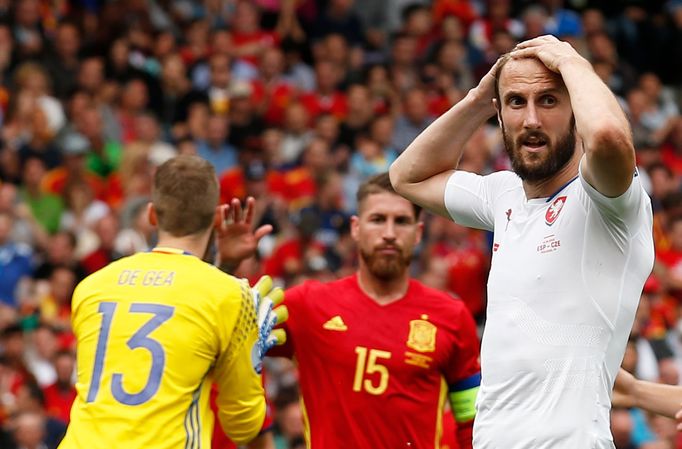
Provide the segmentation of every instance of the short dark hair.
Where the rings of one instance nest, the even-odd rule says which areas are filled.
[[[360,185],[356,196],[358,211],[360,210],[362,202],[368,197],[373,194],[384,193],[384,192],[399,195],[392,186],[388,173],[384,172],[373,176],[369,178]],[[411,202],[414,212],[414,218],[418,219],[421,211],[421,207]]]
[[[170,159],[159,166],[155,172],[152,196],[152,202],[156,211],[159,229],[177,237],[192,235],[206,231],[212,226],[219,199],[219,188],[215,170],[209,162],[197,156],[181,155]]]

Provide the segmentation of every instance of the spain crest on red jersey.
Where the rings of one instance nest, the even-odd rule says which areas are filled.
[[[436,326],[429,322],[427,315],[422,315],[420,320],[410,320],[410,331],[408,337],[407,346],[420,352],[431,352],[435,351],[436,345],[436,334],[437,330]]]

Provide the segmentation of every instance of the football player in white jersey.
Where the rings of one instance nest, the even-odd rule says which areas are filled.
[[[487,321],[481,345],[482,379],[474,428],[474,449],[613,449],[609,423],[612,387],[621,362],[642,288],[651,270],[654,258],[651,205],[635,169],[635,156],[629,124],[614,95],[571,45],[547,35],[520,43],[510,54],[503,56],[473,90],[423,132],[391,166],[390,176],[396,190],[412,201],[461,224],[494,232],[493,251],[488,287]],[[456,169],[465,144],[472,134],[492,116],[497,115],[513,170],[481,176]]]

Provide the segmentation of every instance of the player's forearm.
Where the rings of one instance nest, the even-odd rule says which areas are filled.
[[[480,97],[476,89],[472,89],[466,97],[450,109],[436,120],[414,140],[392,165],[390,169],[391,180],[394,186],[399,193],[428,179],[439,174],[455,168],[460,160],[465,144],[476,130],[489,118],[494,114],[494,109],[489,99]]]
[[[472,449],[473,420],[463,423],[457,423],[457,441],[460,449]]]
[[[575,57],[566,59],[560,64],[559,69],[570,96],[578,131],[586,146],[586,151],[599,148],[599,146],[589,144],[606,138],[625,137],[630,135],[629,123],[616,98],[607,86],[594,71],[589,61],[577,55]]]
[[[559,69],[570,95],[577,131],[582,140],[586,158],[583,164],[583,175],[588,182],[601,193],[609,197],[618,197],[631,186],[635,163],[635,155],[628,121],[614,95],[595,73],[588,61],[577,55],[566,59],[560,64]]]
[[[259,411],[255,413],[251,410],[246,409],[242,411],[235,411],[232,413],[220,408],[218,414],[221,425],[226,435],[237,445],[244,445],[253,441],[257,438],[263,426],[265,419],[265,399],[257,408],[262,408],[262,412]]]
[[[636,380],[633,396],[635,401],[635,406],[644,410],[671,418],[674,418],[676,414],[682,405],[682,386],[662,384],[640,380]]]

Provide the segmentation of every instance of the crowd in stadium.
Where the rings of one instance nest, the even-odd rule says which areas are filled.
[[[0,428],[0,448],[56,448],[68,422],[74,387],[75,346],[70,321],[70,300],[77,282],[112,261],[155,246],[155,232],[146,217],[155,167],[177,154],[197,154],[210,162],[218,173],[222,200],[256,198],[255,224],[271,224],[275,230],[261,241],[257,256],[242,262],[234,273],[254,282],[265,273],[287,288],[307,279],[331,280],[354,272],[357,263],[349,231],[357,187],[369,176],[384,172],[419,133],[466,94],[501,56],[523,40],[549,33],[572,44],[617,96],[632,125],[639,174],[654,204],[655,267],[646,283],[622,366],[643,380],[682,385],[682,18],[682,1],[517,0],[0,0]],[[485,323],[485,287],[491,249],[490,236],[425,213],[425,233],[412,265],[413,277],[462,299],[481,326]],[[266,364],[266,390],[272,406],[277,449],[304,447],[295,364],[272,358]],[[633,409],[612,410],[612,431],[617,449],[682,448],[682,439],[672,420]],[[492,119],[468,144],[459,168],[481,174],[510,168],[497,121]]]

